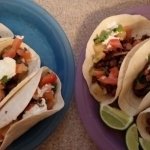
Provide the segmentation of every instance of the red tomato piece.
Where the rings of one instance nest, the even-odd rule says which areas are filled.
[[[109,39],[108,45],[111,45],[112,48],[121,48],[122,49],[123,48],[121,43],[119,39],[111,39],[110,41]]]
[[[117,85],[119,71],[117,67],[114,67],[110,69],[110,72],[108,77],[107,77],[103,75],[98,78],[99,81],[104,84],[113,85]]]
[[[118,78],[119,71],[117,67],[114,67],[110,69],[110,72],[109,77],[112,78]]]
[[[53,73],[49,73],[51,74],[48,74],[42,77],[40,81],[40,85],[39,83],[40,87],[41,87],[46,84],[50,84],[48,83],[53,84],[55,84],[57,80],[57,76]]]
[[[117,80],[118,82],[117,78],[112,78],[104,76],[102,76],[98,79],[101,83],[111,85],[117,85]]]
[[[96,76],[98,78],[104,75],[106,73],[104,71],[98,70],[94,70],[93,72],[93,76]]]

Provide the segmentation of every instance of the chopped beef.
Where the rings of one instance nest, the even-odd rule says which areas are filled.
[[[150,71],[149,67],[150,67],[149,61],[145,66],[143,70],[142,70],[134,81],[133,84],[133,88],[132,86],[134,94],[138,97],[144,97],[150,90]]]
[[[101,76],[101,80],[99,80],[99,76],[92,75],[92,83],[93,83],[97,82],[101,87],[106,89],[108,95],[113,96],[114,96],[116,91],[117,85],[112,84],[115,83],[117,84],[117,82],[113,82],[113,77],[111,71],[111,69],[115,67],[119,70],[124,59],[124,58],[129,51],[133,48],[133,46],[146,39],[150,37],[147,35],[143,35],[141,39],[136,39],[133,37],[131,37],[127,39],[120,41],[122,45],[122,48],[111,48],[104,50],[105,55],[106,53],[105,57],[93,65],[93,68],[96,70],[103,71],[104,73],[105,74]],[[108,78],[110,82],[111,83],[104,81],[106,82],[102,82],[104,78],[105,79],[106,79]],[[150,80],[150,76],[147,76],[147,80]],[[146,88],[145,91],[149,90],[150,89]],[[114,79],[116,80],[116,76]]]
[[[141,39],[142,41],[147,39],[150,38],[150,36],[145,34],[146,35],[143,35]]]

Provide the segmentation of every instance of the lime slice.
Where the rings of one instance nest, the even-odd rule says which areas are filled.
[[[105,124],[114,129],[120,130],[124,130],[130,125],[133,120],[133,117],[132,117],[128,115],[124,112],[116,108],[114,108],[108,105],[101,105],[100,111],[100,115]]]
[[[139,150],[139,145],[138,136],[138,132],[137,128],[135,124],[133,124],[133,125],[129,127],[126,133],[126,144],[128,148],[128,150]]]
[[[139,138],[140,144],[143,150],[150,150],[150,141],[143,139],[144,138]]]

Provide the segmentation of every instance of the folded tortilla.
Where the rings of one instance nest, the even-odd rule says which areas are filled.
[[[92,69],[94,64],[94,60],[97,56],[95,52],[93,47],[94,43],[94,38],[104,30],[106,30],[108,26],[109,26],[114,22],[123,26],[123,27],[127,26],[128,27],[132,30],[131,36],[136,38],[141,37],[145,34],[148,35],[150,35],[150,21],[144,17],[140,15],[136,15],[120,14],[122,15],[118,15],[110,17],[109,17],[103,20],[94,31],[89,40],[87,44],[85,58],[82,69],[83,73],[83,75],[86,81],[90,92],[93,96],[98,102],[102,102],[104,104],[109,104],[113,102],[118,96],[120,92],[122,84],[122,81],[124,77],[125,72],[128,66],[130,59],[140,45],[138,45],[129,52],[124,59],[121,65],[119,72],[117,83],[117,88],[114,96],[111,96],[105,93],[100,85],[92,83],[92,77],[90,73]],[[99,51],[99,55],[100,55],[104,52]],[[102,60],[100,59],[96,60],[98,61]]]
[[[137,114],[141,111],[150,106],[150,100],[149,102],[150,92],[147,92],[147,94],[145,94],[145,96],[140,97],[136,96],[133,90],[133,83],[134,81],[142,70],[143,70],[144,66],[148,63],[150,54],[150,40],[148,40],[139,48],[138,49],[132,57],[129,64],[124,77],[123,84],[119,97],[118,104],[119,102],[119,107],[128,114],[132,116],[136,115]]]
[[[137,127],[139,132],[142,137],[143,138],[149,141],[150,141],[150,108],[148,108],[142,112],[139,113],[137,117],[136,124],[137,122]]]
[[[28,73],[26,77],[15,87],[10,91],[0,103],[0,109],[16,92],[26,83],[36,74],[40,67],[40,63],[41,64],[39,55],[30,47],[27,44],[23,43],[22,42],[21,47],[22,49],[26,48],[31,54],[31,59],[28,63]],[[0,38],[0,54],[2,53],[3,49],[12,44],[14,39],[12,38]]]
[[[34,77],[26,84],[12,97],[11,101],[8,101],[4,107],[0,110],[0,133],[4,134],[4,139],[0,147],[0,150],[3,150],[16,139],[20,136],[37,123],[42,120],[52,115],[60,110],[64,107],[64,101],[61,94],[61,84],[60,80],[57,75],[57,86],[55,95],[54,99],[54,103],[53,107],[49,110],[44,111],[36,114],[33,114],[25,118],[22,118],[18,120],[18,116],[22,113],[31,100],[32,96],[33,96],[35,91],[38,86],[40,79],[43,73],[50,72],[48,73],[54,72],[46,67],[42,67]],[[6,122],[7,119],[7,124]]]
[[[5,24],[0,23],[0,38],[12,37],[13,39],[14,35],[10,29],[4,25]]]

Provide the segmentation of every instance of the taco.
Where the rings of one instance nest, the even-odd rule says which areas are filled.
[[[143,138],[149,141],[150,141],[150,108],[148,108],[142,112],[141,111],[137,117],[136,124],[137,122],[137,127],[139,131],[139,132],[142,137]]]
[[[64,101],[61,95],[61,84],[60,80],[56,74],[51,70],[46,67],[42,67],[34,77],[26,84],[14,95],[14,99],[12,99],[6,103],[4,107],[0,110],[0,143],[1,141],[0,150],[4,150],[7,146],[20,136],[37,123],[42,120],[52,115],[61,109],[62,109],[64,105]]]
[[[1,38],[0,41],[0,108],[8,101],[11,96],[15,93],[31,78],[35,75],[40,67],[40,59],[37,53],[27,45],[24,43],[23,42],[23,37],[19,36],[16,36],[15,39],[11,38]]]
[[[144,17],[139,15],[134,15],[123,14],[114,16],[107,18],[100,23],[91,36],[87,44],[85,58],[83,65],[82,72],[83,70],[83,75],[87,83],[90,92],[94,97],[98,101],[104,104],[108,104],[113,102],[119,95],[122,84],[122,79],[124,78],[124,74],[126,70],[131,57],[134,53],[140,46],[140,42],[145,40],[150,37],[150,21]],[[135,48],[136,44],[138,46]]]
[[[130,62],[127,69],[124,77],[123,84],[119,97],[118,103],[120,108],[127,113],[132,116],[136,115],[137,114],[141,111],[149,106],[150,106],[150,99],[149,101],[150,93],[150,40],[147,40],[135,53],[130,60]]]
[[[12,37],[13,39],[14,35],[10,29],[4,25],[5,24],[0,23],[0,38]]]

